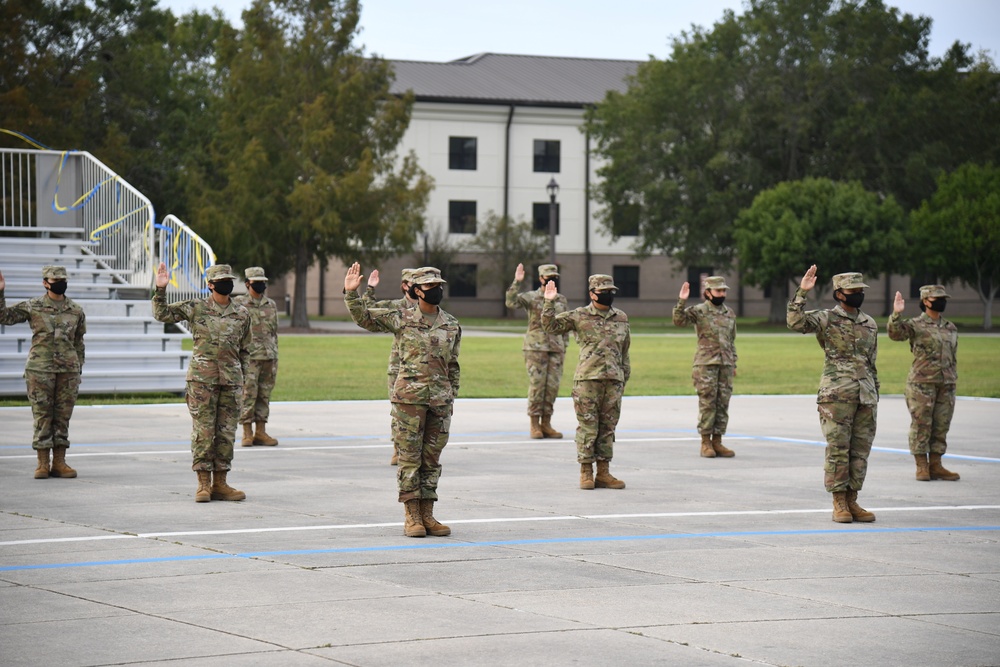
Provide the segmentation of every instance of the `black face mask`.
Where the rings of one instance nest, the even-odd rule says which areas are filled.
[[[232,293],[234,286],[233,280],[220,280],[212,283],[215,292],[223,296],[227,296]]]
[[[715,306],[721,306],[725,302],[726,298],[725,296],[717,297],[719,296],[710,296],[709,299],[711,303]]]
[[[606,292],[595,292],[596,302],[601,305],[610,307],[613,303],[615,298],[615,293],[610,291]]]
[[[267,282],[251,282],[250,287],[255,293],[259,295],[264,293],[267,287]]]
[[[444,295],[443,286],[439,285],[433,288],[427,289],[421,288],[423,292],[423,296],[421,298],[427,303],[431,305],[437,305],[441,303]]]
[[[931,310],[938,312],[944,312],[946,307],[947,303],[946,299],[939,298],[930,302],[930,306]]]
[[[415,301],[419,299],[419,297],[415,290],[417,288],[413,285],[411,285],[406,292],[411,299]]]
[[[866,295],[862,292],[848,294],[842,293],[843,299],[843,303],[848,306],[855,309],[860,308],[864,301]]]
[[[61,281],[49,282],[48,289],[53,293],[57,295],[63,295],[67,291],[68,283],[64,280],[59,280]]]

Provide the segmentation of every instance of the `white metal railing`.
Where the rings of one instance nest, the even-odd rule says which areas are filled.
[[[183,300],[203,297],[208,293],[205,275],[207,268],[215,263],[216,257],[210,245],[174,215],[171,214],[155,225],[156,233],[155,255],[166,264],[170,275],[170,281],[167,288],[168,301]]]
[[[0,227],[9,228],[28,228],[36,226],[34,221],[36,208],[35,163],[33,151],[2,150],[0,154],[0,210]]]

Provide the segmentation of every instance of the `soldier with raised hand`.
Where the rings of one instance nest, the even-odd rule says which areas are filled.
[[[269,406],[271,394],[275,385],[278,366],[278,311],[275,301],[265,295],[268,281],[263,267],[248,267],[245,272],[247,294],[232,298],[235,303],[246,308],[250,315],[253,341],[244,375],[241,423],[243,427],[241,446],[247,447],[255,445],[276,446],[279,442],[265,431],[269,417]]]
[[[417,307],[410,309],[371,309],[357,292],[362,280],[360,265],[355,262],[348,270],[344,282],[345,302],[354,321],[368,331],[394,333],[399,355],[399,369],[391,393],[393,432],[399,452],[397,475],[398,501],[404,504],[404,535],[410,537],[447,536],[452,530],[434,519],[433,512],[441,470],[440,456],[448,440],[454,400],[458,393],[460,381],[459,355],[462,329],[455,318],[440,308],[445,281],[436,267],[424,267],[414,270],[412,278],[413,293],[419,298]]]
[[[506,306],[511,309],[522,308],[527,312],[528,325],[523,344],[523,352],[529,381],[528,400],[528,413],[530,421],[530,437],[534,439],[549,438],[561,439],[564,435],[550,426],[563,371],[568,334],[557,335],[545,333],[541,325],[541,311],[545,300],[543,293],[546,285],[553,282],[558,288],[559,274],[558,267],[553,264],[542,264],[537,268],[541,286],[538,290],[521,291],[525,275],[523,263],[517,265],[513,282],[507,290],[505,300]],[[568,309],[567,298],[558,293],[552,303],[556,314],[564,312]]]
[[[245,493],[228,485],[227,478],[233,457],[235,436],[241,412],[244,376],[253,344],[250,312],[230,298],[236,277],[229,265],[221,264],[210,266],[206,272],[209,297],[171,303],[166,302],[166,287],[169,281],[166,265],[161,262],[157,272],[152,302],[154,318],[163,323],[188,322],[193,338],[193,356],[187,373],[186,402],[193,421],[191,447],[193,460],[192,467],[199,479],[194,501],[205,502],[212,500],[240,501],[246,498]]]
[[[557,314],[555,305],[558,289],[554,282],[546,283],[541,318],[542,328],[547,334],[561,335],[574,330],[580,348],[579,359],[574,376],[573,397],[578,424],[575,440],[580,471],[580,489],[604,488],[623,489],[626,483],[611,475],[609,468],[612,459],[616,427],[620,417],[623,392],[630,375],[630,332],[627,314],[612,306],[617,289],[610,275],[596,274],[588,278],[590,305]],[[594,474],[595,460],[597,465],[596,478]]]
[[[803,333],[814,333],[825,354],[825,363],[819,387],[817,401],[821,427],[827,442],[824,465],[826,490],[833,495],[833,521],[842,523],[875,521],[875,515],[858,505],[857,496],[865,481],[868,460],[876,430],[877,408],[880,386],[876,367],[877,347],[877,326],[874,320],[860,310],[864,297],[865,284],[861,273],[841,273],[833,277],[834,299],[839,303],[834,309],[805,311],[807,295],[817,282],[817,267],[813,264],[805,273],[793,298],[788,304],[786,319],[788,328]]]
[[[728,422],[728,410],[733,388],[733,381],[736,371],[737,354],[735,349],[736,325],[736,315],[725,303],[728,287],[722,276],[710,276],[704,280],[703,292],[704,302],[686,308],[686,302],[690,294],[690,284],[686,281],[681,288],[678,302],[673,311],[672,319],[675,326],[695,325],[697,337],[697,346],[693,364],[692,377],[699,400],[698,430],[701,435],[701,456],[709,458],[736,456],[732,450],[722,445],[722,436],[726,433]]]
[[[911,415],[911,425],[909,435],[909,448],[916,461],[916,481],[940,480],[957,481],[961,476],[943,467],[941,460],[947,449],[947,435],[954,412],[956,396],[958,332],[956,326],[942,316],[949,297],[943,285],[925,285],[920,288],[920,303],[921,315],[908,319],[901,317],[906,303],[901,294],[896,291],[892,315],[888,322],[888,336],[895,341],[909,341],[914,358],[907,380],[905,391],[906,402]]]
[[[84,336],[86,332],[86,321],[83,309],[65,295],[68,284],[67,270],[61,266],[49,265],[42,268],[42,285],[46,290],[44,295],[7,307],[4,295],[5,280],[0,272],[0,324],[7,325],[29,322],[33,335],[24,375],[34,421],[32,446],[37,455],[37,466],[34,472],[34,479],[53,477],[76,478],[78,473],[64,461],[69,447],[68,426],[77,400],[85,354]]]

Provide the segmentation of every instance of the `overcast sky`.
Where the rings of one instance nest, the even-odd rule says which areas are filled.
[[[727,8],[742,14],[741,0],[528,0],[363,0],[360,39],[366,51],[391,59],[408,60],[448,61],[481,52],[637,60],[645,60],[651,55],[661,59],[668,57],[670,40],[694,24],[709,28]],[[995,62],[1000,62],[1000,0],[887,0],[886,4],[910,13],[932,17],[930,55],[939,57],[956,40],[972,44],[974,50],[987,49]],[[242,26],[241,13],[251,4],[250,0],[160,0],[160,5],[171,9],[178,15],[211,5],[218,6],[234,25]]]

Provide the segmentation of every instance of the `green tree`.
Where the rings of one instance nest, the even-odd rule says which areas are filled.
[[[917,268],[936,274],[941,281],[958,280],[976,290],[984,306],[983,327],[987,331],[992,329],[992,305],[1000,286],[1000,167],[966,164],[951,173],[940,175],[936,192],[911,215],[914,254]]]
[[[841,272],[860,271],[870,275],[899,270],[905,265],[906,243],[903,231],[903,209],[891,196],[884,199],[864,189],[859,182],[840,183],[825,179],[807,179],[782,183],[758,195],[750,207],[742,212],[735,222],[734,231],[743,278],[749,284],[759,286],[783,286],[782,294],[772,299],[769,322],[784,322],[788,282],[814,263],[827,278]]]
[[[398,159],[395,150],[409,123],[412,95],[397,97],[389,93],[392,72],[386,60],[366,57],[355,43],[360,11],[358,0],[258,0],[243,14],[244,29],[235,43],[219,46],[228,75],[219,102],[220,130],[211,148],[210,165],[192,169],[189,182],[198,193],[194,220],[222,259],[238,265],[260,265],[276,275],[293,269],[296,277],[292,326],[307,327],[305,273],[314,262],[336,257],[346,262],[357,260],[373,265],[386,256],[410,249],[423,223],[423,211],[432,184],[411,154]]]

